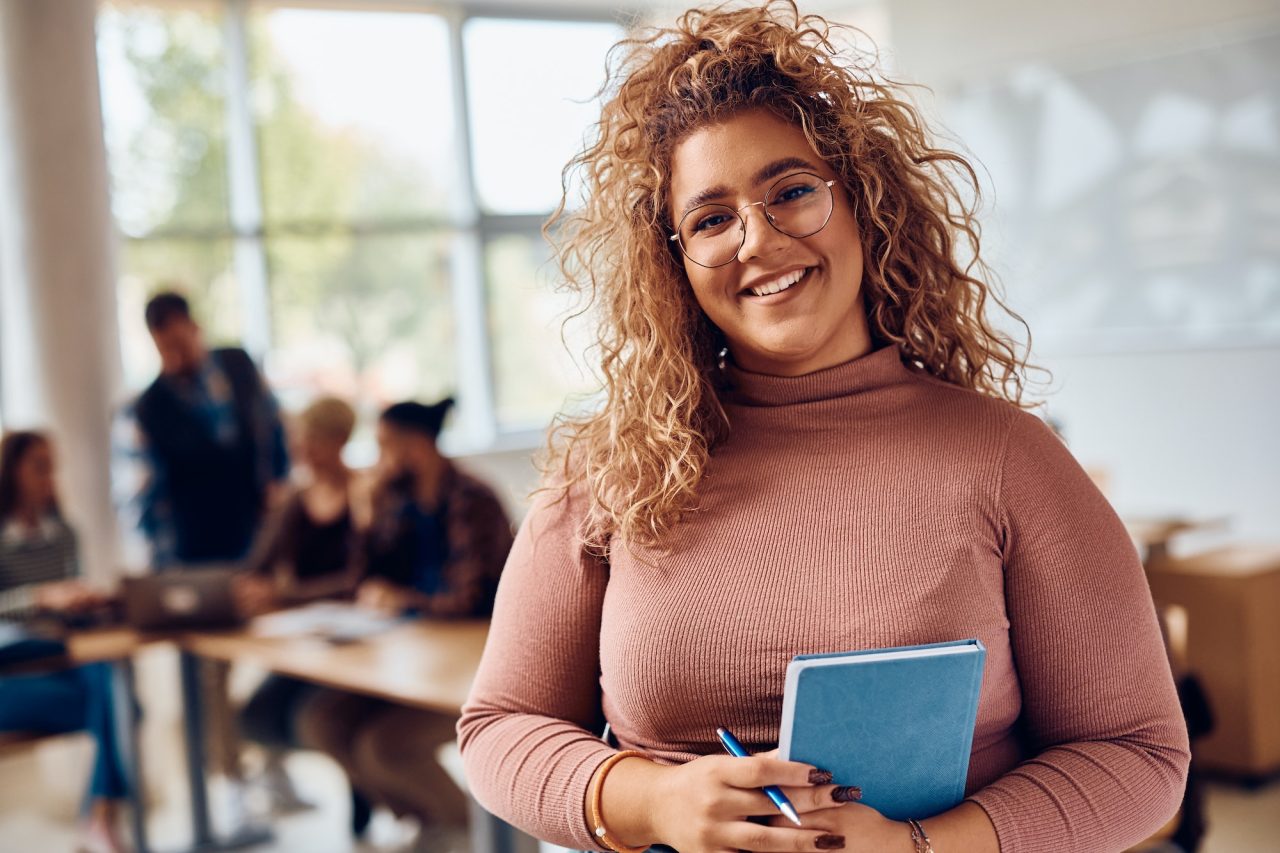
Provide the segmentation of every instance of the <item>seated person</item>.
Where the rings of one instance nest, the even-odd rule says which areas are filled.
[[[79,575],[77,537],[60,513],[54,483],[54,464],[50,439],[38,432],[13,432],[0,440],[0,619],[23,620],[43,611],[69,615],[83,614],[105,603],[105,598],[75,576]],[[126,849],[116,830],[118,802],[127,795],[127,778],[116,738],[109,671],[104,663],[53,672],[0,677],[0,732],[28,732],[52,734],[88,731],[96,741],[97,750],[86,799],[88,811],[78,849],[100,853],[112,853]]]
[[[512,542],[511,524],[493,490],[461,471],[440,453],[435,442],[452,399],[430,406],[409,402],[390,406],[377,424],[380,453],[371,527],[365,541],[366,576],[357,593],[357,604],[386,613],[410,613],[427,618],[484,618],[490,615],[498,580]],[[438,748],[453,739],[457,715],[407,707],[364,696],[326,689],[309,700],[300,713],[299,726],[303,743],[327,752],[343,766],[355,787],[376,804],[387,806],[399,815],[416,817],[422,825],[423,839],[441,850],[464,844],[467,816],[467,797],[435,759]]]
[[[355,476],[343,462],[342,451],[355,426],[355,413],[347,403],[331,396],[316,400],[302,412],[297,421],[296,452],[305,470],[302,485],[287,496],[269,523],[249,561],[245,575],[236,579],[235,591],[238,606],[246,615],[352,593],[361,572],[354,498]],[[264,780],[277,811],[286,811],[306,805],[297,796],[282,766],[285,751],[299,747],[295,726],[297,710],[317,688],[313,683],[275,674],[267,676],[238,716],[242,735],[268,749]]]

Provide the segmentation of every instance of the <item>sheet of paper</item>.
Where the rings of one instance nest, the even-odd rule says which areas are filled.
[[[291,637],[314,636],[330,640],[345,641],[355,640],[387,631],[401,621],[400,617],[381,615],[342,602],[317,602],[297,608],[263,615],[252,620],[249,629],[252,634],[261,637]]]

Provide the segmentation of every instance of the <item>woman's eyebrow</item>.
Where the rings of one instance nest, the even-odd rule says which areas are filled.
[[[803,170],[813,172],[818,170],[816,166],[802,158],[794,157],[787,157],[773,162],[761,168],[753,177],[753,184],[758,185],[793,170]]]
[[[758,185],[793,170],[817,171],[817,167],[808,161],[797,157],[787,157],[771,162],[760,169],[752,176],[752,185]],[[733,190],[722,183],[696,193],[687,200],[681,212],[681,218],[690,211],[704,204],[730,194]]]

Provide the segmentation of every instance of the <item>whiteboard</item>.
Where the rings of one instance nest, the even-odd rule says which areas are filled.
[[[998,78],[959,86],[942,103],[944,123],[976,158],[989,208],[984,216],[984,255],[1003,281],[1012,307],[1028,319],[1038,350],[1087,352],[1280,344],[1280,34],[1270,33],[1232,44],[1204,47],[1085,70],[1070,70],[1045,64],[1023,66]]]

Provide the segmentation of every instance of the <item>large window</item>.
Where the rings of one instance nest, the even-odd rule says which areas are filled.
[[[188,293],[212,343],[240,343],[264,359],[269,379],[287,407],[296,407],[320,392],[351,398],[366,416],[392,400],[456,395],[460,407],[446,439],[456,451],[481,449],[503,440],[534,440],[569,397],[590,385],[561,342],[565,301],[554,292],[554,266],[538,228],[560,199],[560,170],[592,129],[607,49],[624,33],[610,22],[495,18],[361,7],[192,0],[166,3],[107,2],[99,18],[99,58],[115,214],[122,234],[120,314],[127,383],[140,388],[157,368],[140,314],[149,293],[174,286]],[[571,329],[566,341],[580,348],[584,337]]]
[[[473,19],[464,28],[470,121],[478,195],[485,210],[497,213],[537,213],[552,210],[561,198],[561,168],[582,146],[585,133],[598,117],[599,109],[594,97],[604,80],[604,59],[609,48],[621,35],[618,27],[608,24]]]

